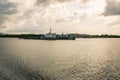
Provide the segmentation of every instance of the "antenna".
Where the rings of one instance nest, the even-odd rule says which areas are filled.
[[[49,33],[53,32],[52,31],[51,27],[50,29],[50,32]]]

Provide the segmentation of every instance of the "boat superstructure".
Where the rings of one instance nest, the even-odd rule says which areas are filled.
[[[48,40],[75,40],[76,39],[75,35],[69,34],[62,34],[64,33],[60,34],[52,33],[52,30],[51,27],[49,33],[45,34],[46,35],[41,36],[41,39]]]

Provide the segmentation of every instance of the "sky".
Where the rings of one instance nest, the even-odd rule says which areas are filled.
[[[58,33],[73,33],[92,34],[109,34],[120,35],[120,0],[0,0],[0,32],[9,33],[45,33],[49,32],[49,29],[52,28],[52,31]]]

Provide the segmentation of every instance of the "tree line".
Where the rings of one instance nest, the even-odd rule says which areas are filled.
[[[44,35],[44,34],[4,34],[4,35],[2,35],[0,34],[0,38],[37,38],[37,39]],[[76,36],[76,38],[120,38],[120,35],[108,35],[108,34],[101,34],[101,35],[90,35],[90,34],[75,34],[74,32],[73,34],[71,33],[70,35],[75,35]],[[68,35],[69,35],[69,34]]]

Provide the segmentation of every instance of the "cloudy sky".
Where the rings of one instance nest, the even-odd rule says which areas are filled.
[[[52,28],[54,32],[59,33],[63,32],[66,33],[76,33],[95,34],[116,34],[120,35],[120,0],[0,0],[0,32],[13,33],[45,33],[49,31],[49,28]]]

